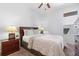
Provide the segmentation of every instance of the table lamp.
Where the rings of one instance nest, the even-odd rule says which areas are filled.
[[[6,30],[9,34],[9,39],[15,39],[15,32],[17,32],[17,28],[14,26],[8,26],[6,29]]]
[[[39,30],[41,34],[43,34],[44,28],[45,27],[39,26],[38,25],[38,30]]]

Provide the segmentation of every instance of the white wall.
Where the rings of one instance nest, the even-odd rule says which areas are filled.
[[[49,16],[48,21],[50,18],[49,24],[48,22],[48,27],[49,29],[48,30],[53,34],[62,35],[63,33],[63,22],[62,15],[60,11],[61,10],[56,9],[58,10],[51,9],[54,10],[50,13],[53,13]]]
[[[32,19],[33,22],[34,20],[33,26],[39,26],[40,25],[44,27],[45,29],[46,30],[50,32],[52,34],[62,35],[63,33],[63,22],[61,18],[62,17],[62,13],[61,15],[58,9],[57,11],[53,6],[53,4],[50,4],[51,8],[48,8],[45,12],[44,8],[39,8],[41,9],[37,8],[39,9],[33,9],[31,10],[32,16],[33,21]],[[43,6],[46,7],[47,9],[47,6]]]
[[[50,33],[54,34],[61,35],[63,34],[63,25],[68,25],[73,24],[73,21],[74,23],[77,18],[78,16],[79,15],[67,17],[63,17],[63,14],[67,12],[72,12],[70,11],[78,10],[79,7],[78,6],[79,4],[72,4],[74,3],[70,4],[66,3],[68,4],[61,4],[53,3],[55,4],[50,4],[51,8],[46,10],[46,11],[43,9],[48,7],[45,5],[39,9],[40,8],[32,8],[31,11],[32,15],[31,13],[32,17],[31,15],[32,21],[33,23],[34,21],[33,26],[37,26],[41,25],[46,29],[44,30],[48,30]]]
[[[12,3],[14,4],[10,3],[11,4],[6,3],[8,4],[4,3],[1,3],[0,6],[0,33],[4,31],[5,31],[5,27],[9,25],[22,26],[31,26],[31,23],[30,19],[31,21],[30,15],[31,15],[29,11],[30,8],[29,7],[30,5],[28,4],[19,4],[21,3],[17,4]],[[29,6],[28,6],[28,5],[29,5]]]
[[[49,9],[47,9],[48,13],[47,11],[47,15],[45,11],[46,10],[42,9],[47,6],[44,6],[44,7],[40,9],[35,9],[35,8],[31,10],[32,16],[33,21],[32,19],[33,22],[34,20],[34,24],[32,25],[39,26],[41,24],[44,28],[45,26],[45,29],[49,31],[49,32],[53,34],[62,35],[63,33],[63,25],[68,25],[73,24],[73,21],[74,23],[77,18],[78,16],[79,15],[67,17],[63,17],[63,15],[64,13],[73,11],[78,10],[79,7],[78,6],[79,4],[74,4],[76,3],[72,4],[74,3],[70,4],[66,3],[68,4],[63,4],[59,5],[61,4],[57,4],[53,3],[55,4],[50,4],[52,7]],[[39,11],[40,10],[42,11]]]
[[[38,4],[32,4],[34,3],[30,4],[19,4],[21,3],[17,4],[7,4],[3,3],[5,4],[0,4],[0,32],[5,31],[5,27],[9,25],[22,26],[39,26],[40,24],[45,27],[45,29],[49,31],[50,33],[55,34],[62,35],[63,33],[63,25],[62,25],[64,20],[66,19],[64,18],[63,17],[63,13],[66,12],[73,10],[78,10],[78,7],[77,9],[78,5],[76,4],[68,4],[60,6],[58,5],[57,7],[57,4],[51,4],[50,3],[51,7],[50,9],[47,9],[47,15],[42,7],[41,11],[38,7],[40,5]],[[42,6],[47,8],[47,6],[46,5]]]

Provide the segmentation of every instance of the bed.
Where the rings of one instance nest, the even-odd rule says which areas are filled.
[[[36,55],[40,54],[39,55],[54,56],[61,56],[65,55],[63,51],[64,46],[63,42],[63,38],[61,36],[57,35],[44,34],[40,34],[39,32],[39,34],[29,35],[30,36],[26,35],[25,36],[24,30],[25,28],[27,34],[27,30],[38,30],[38,27],[20,27],[20,33],[21,45],[28,50],[34,54]],[[49,49],[49,47],[50,47],[50,48]]]

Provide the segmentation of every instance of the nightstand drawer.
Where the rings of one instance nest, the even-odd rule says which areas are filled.
[[[4,42],[2,42],[2,55],[8,55],[19,50],[19,40],[17,38],[16,40],[14,39],[15,40],[11,40]]]

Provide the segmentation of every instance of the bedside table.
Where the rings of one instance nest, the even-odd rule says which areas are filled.
[[[8,55],[15,52],[20,50],[20,48],[19,39],[12,39],[14,40],[10,40],[3,42],[2,43],[2,50],[1,55],[4,56]]]

